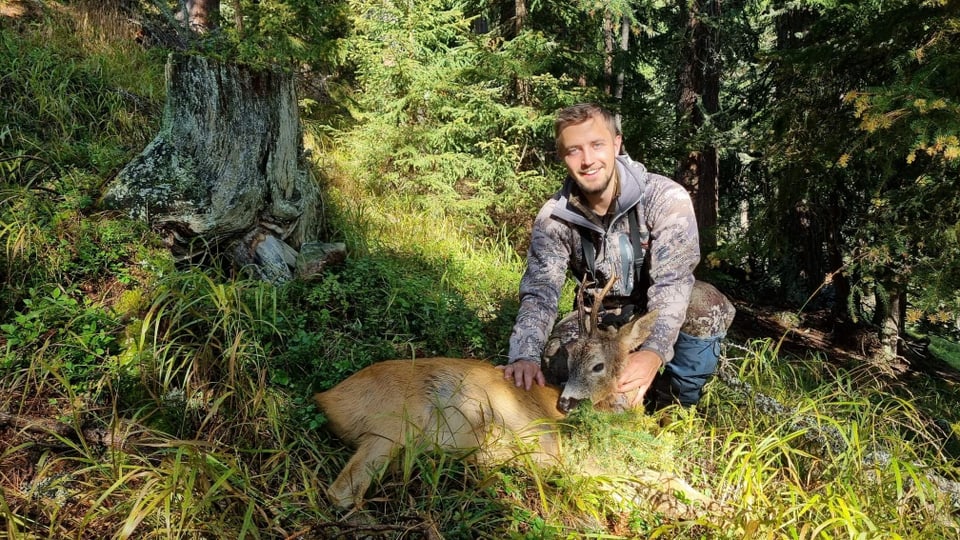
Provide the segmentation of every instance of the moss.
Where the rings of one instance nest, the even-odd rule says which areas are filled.
[[[945,362],[955,369],[960,370],[960,344],[951,341],[937,336],[929,336],[930,341],[929,350],[932,355],[940,360]]]

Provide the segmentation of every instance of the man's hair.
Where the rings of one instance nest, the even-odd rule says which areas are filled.
[[[610,111],[594,103],[582,103],[562,109],[558,112],[555,118],[554,126],[555,138],[555,143],[557,151],[562,151],[560,144],[560,135],[563,129],[572,125],[577,125],[587,121],[592,117],[597,117],[604,121],[611,132],[615,135],[621,135],[616,118]]]

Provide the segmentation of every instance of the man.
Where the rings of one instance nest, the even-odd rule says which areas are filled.
[[[655,408],[676,401],[686,406],[698,403],[702,388],[717,367],[719,343],[736,313],[729,301],[713,287],[695,280],[693,271],[700,259],[697,225],[689,195],[682,186],[665,177],[647,172],[644,166],[621,154],[622,137],[612,113],[594,104],[579,104],[560,111],[555,121],[556,147],[569,172],[563,188],[541,208],[534,222],[526,270],[520,285],[520,308],[510,340],[509,361],[503,374],[527,389],[552,377],[541,369],[541,358],[553,369],[557,363],[549,355],[559,347],[550,347],[545,359],[548,340],[566,342],[575,337],[576,325],[571,317],[560,322],[548,337],[558,315],[558,302],[568,269],[583,288],[598,289],[616,277],[616,281],[601,306],[587,307],[600,310],[600,320],[619,326],[635,315],[658,309],[651,336],[638,350],[631,352],[619,382],[619,391],[628,395],[630,406],[639,407],[652,386],[651,402]]]

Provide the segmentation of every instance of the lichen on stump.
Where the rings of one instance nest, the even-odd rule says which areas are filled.
[[[303,243],[315,240],[319,219],[319,190],[305,163],[293,76],[278,69],[257,69],[174,52],[166,62],[166,102],[160,132],[144,151],[122,169],[107,190],[103,202],[106,207],[126,210],[130,216],[145,221],[165,236],[173,249],[186,253],[195,245],[216,246],[239,266],[247,268],[261,278],[278,282],[293,278],[290,252],[296,253]]]

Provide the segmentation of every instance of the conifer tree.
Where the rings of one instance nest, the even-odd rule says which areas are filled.
[[[957,204],[957,60],[956,8],[937,2],[901,2],[848,3],[787,3],[778,11],[777,46],[768,56],[775,93],[767,106],[760,109],[770,123],[760,125],[769,134],[756,134],[763,150],[770,205],[753,223],[753,231],[763,234],[770,272],[779,273],[782,284],[799,283],[798,297],[833,289],[838,317],[853,323],[873,322],[882,342],[881,356],[893,358],[907,317],[918,320],[931,313],[936,321],[952,317],[957,305],[956,225]]]

